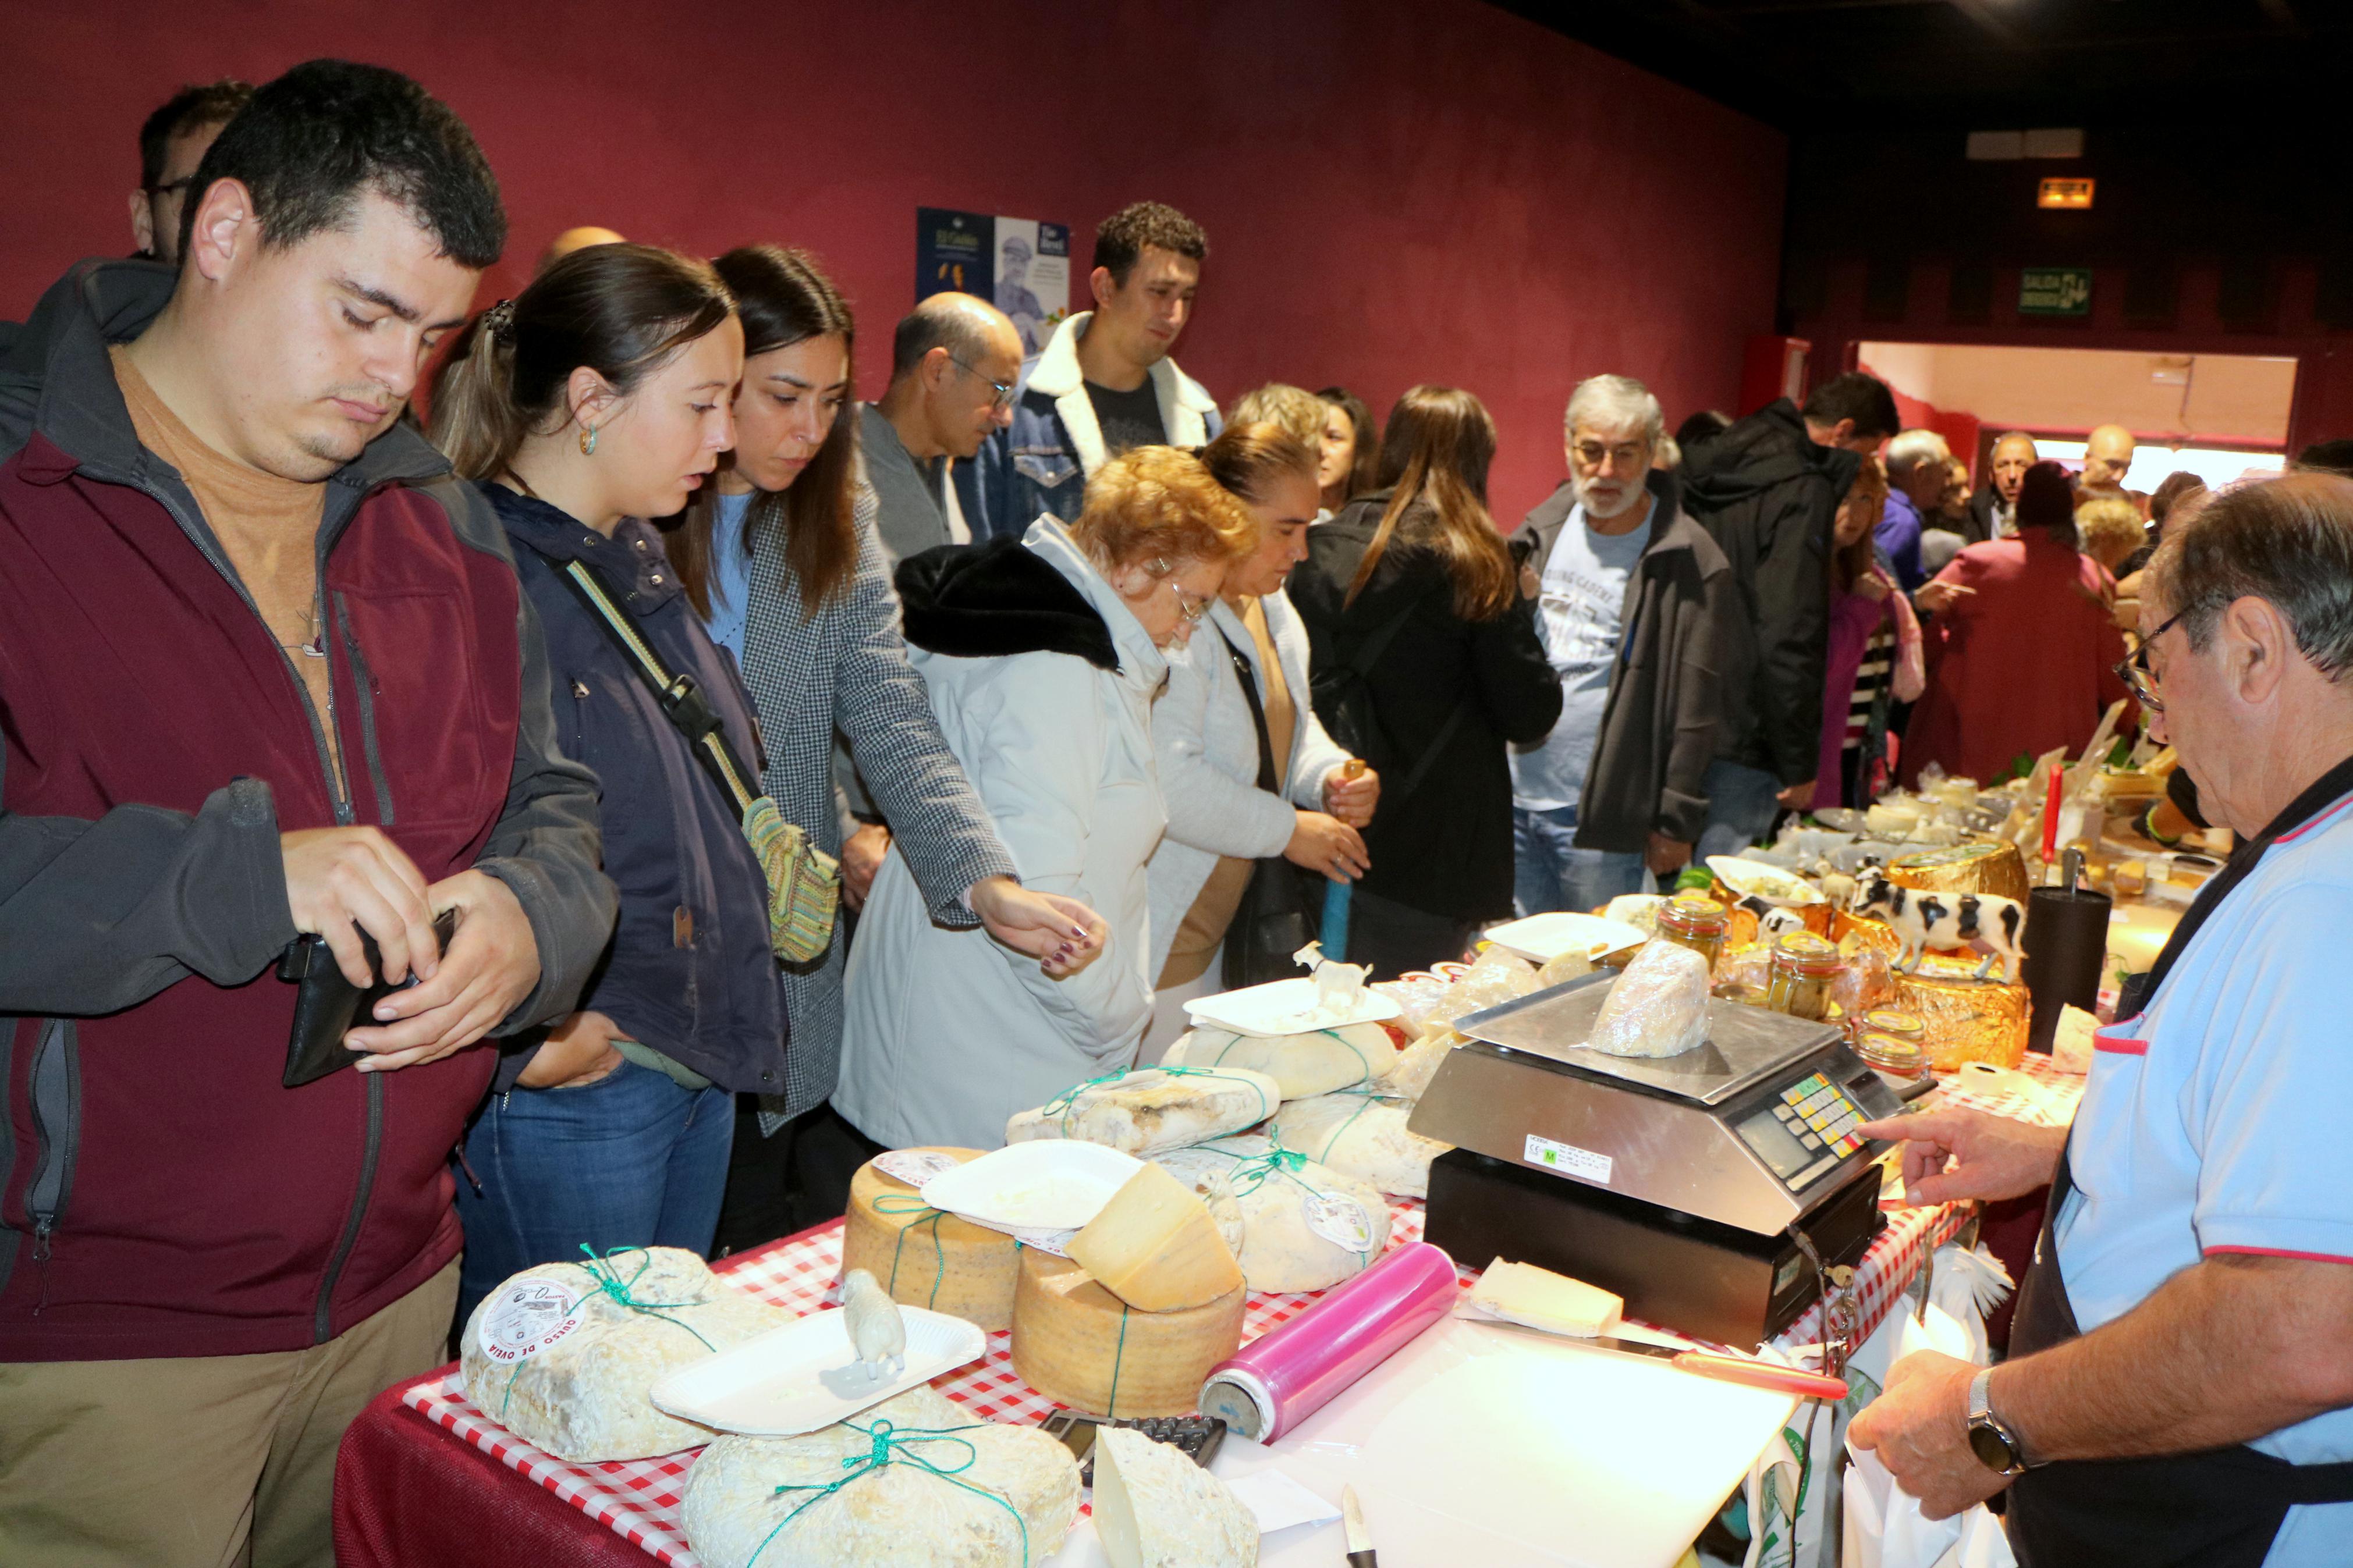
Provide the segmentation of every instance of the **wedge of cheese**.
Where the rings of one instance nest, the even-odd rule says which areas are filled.
[[[1088,1412],[1116,1416],[1176,1415],[1194,1411],[1207,1373],[1240,1348],[1247,1293],[1241,1288],[1195,1309],[1163,1312],[1136,1311],[1104,1289],[1075,1262],[1037,1249],[1024,1248],[1010,1350],[1015,1373],[1048,1398]]]
[[[1499,1257],[1482,1276],[1472,1293],[1472,1302],[1482,1310],[1505,1321],[1564,1335],[1589,1338],[1613,1331],[1621,1318],[1623,1299],[1581,1281],[1529,1264],[1508,1262]]]
[[[1064,1138],[1096,1142],[1144,1158],[1241,1131],[1274,1114],[1283,1098],[1279,1083],[1267,1075],[1240,1067],[1166,1071],[1152,1068],[1130,1071],[1118,1079],[1078,1087],[1043,1107],[1017,1113],[1007,1123],[1008,1143]]]
[[[1094,1446],[1093,1522],[1098,1539],[1113,1568],[1250,1568],[1259,1561],[1260,1532],[1255,1516],[1226,1486],[1180,1450],[1130,1428],[1109,1427],[1099,1430]]]
[[[1068,1244],[1068,1255],[1127,1305],[1144,1311],[1163,1312],[1196,1308],[1242,1287],[1242,1270],[1200,1196],[1162,1166],[1147,1163],[1124,1184],[1095,1218],[1074,1234]]]
[[[1165,1059],[1166,1064],[1209,1068],[1238,1068],[1263,1073],[1276,1080],[1285,1100],[1314,1096],[1379,1079],[1393,1069],[1398,1052],[1385,1028],[1375,1023],[1282,1035],[1243,1035],[1209,1026],[1198,1026],[1173,1044]]]

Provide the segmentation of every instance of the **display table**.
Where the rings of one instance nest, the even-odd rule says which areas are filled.
[[[654,1459],[589,1465],[568,1465],[509,1435],[465,1398],[453,1365],[387,1390],[351,1426],[339,1454],[333,1504],[335,1547],[340,1568],[544,1563],[643,1565],[647,1556],[682,1568],[697,1564],[680,1523],[679,1507],[695,1450]],[[712,1265],[735,1288],[800,1314],[837,1304],[841,1227],[838,1221]],[[1967,1215],[1954,1207],[1893,1212],[1858,1268],[1856,1292],[1864,1336],[1885,1318],[1933,1249],[1957,1231]],[[1056,1406],[1013,1373],[1008,1332],[999,1331],[983,1358],[936,1381],[935,1387],[979,1417],[1033,1425]],[[2026,1074],[2042,1089],[2042,1102],[1989,1106],[2042,1120],[2064,1120],[2082,1082],[2051,1074],[2046,1058],[2031,1058]],[[1314,1294],[1255,1294],[1248,1302],[1246,1339],[1263,1333],[1311,1304]],[[1393,1205],[1392,1245],[1420,1239],[1423,1206],[1409,1199]],[[1807,1344],[1820,1335],[1818,1304],[1776,1342]],[[1986,1103],[1980,1094],[1951,1084],[1938,1092],[1942,1102]],[[1476,1272],[1460,1274],[1466,1290]]]

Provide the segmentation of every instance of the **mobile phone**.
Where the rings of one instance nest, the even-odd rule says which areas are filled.
[[[279,979],[299,985],[281,1083],[287,1088],[300,1087],[356,1064],[360,1054],[345,1047],[343,1038],[386,995],[419,984],[413,970],[398,986],[381,981],[382,957],[374,938],[357,926],[369,971],[380,979],[367,989],[353,985],[343,974],[323,936],[302,934],[283,952],[277,969]],[[458,925],[459,910],[453,907],[438,917],[432,925],[439,950],[445,955]]]

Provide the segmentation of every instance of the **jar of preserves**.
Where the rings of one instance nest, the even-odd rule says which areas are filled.
[[[1918,1046],[1925,1045],[1926,1035],[1925,1020],[1917,1015],[1896,1008],[1874,1008],[1863,1013],[1854,1025],[1854,1035],[1858,1045],[1867,1035],[1877,1034]]]
[[[1810,932],[1797,931],[1782,934],[1774,943],[1768,965],[1767,1007],[1797,1017],[1820,1022],[1826,1016],[1831,1002],[1831,985],[1844,963],[1837,945]]]
[[[1659,937],[1701,953],[1713,970],[1720,955],[1728,921],[1727,910],[1722,903],[1702,893],[1686,891],[1676,894],[1659,908],[1656,923]]]
[[[1866,1032],[1858,1045],[1857,1053],[1892,1089],[1901,1092],[1929,1073],[1926,1053],[1920,1043],[1881,1033]]]

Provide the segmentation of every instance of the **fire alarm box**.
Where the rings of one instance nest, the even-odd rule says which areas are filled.
[[[1775,335],[1751,336],[1746,342],[1737,416],[1745,416],[1782,397],[1803,401],[1811,345],[1808,340]]]

